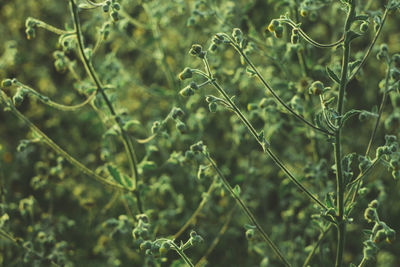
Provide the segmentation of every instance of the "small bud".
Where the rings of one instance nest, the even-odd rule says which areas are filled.
[[[371,201],[368,205],[368,207],[372,208],[376,208],[374,209],[378,208],[378,204],[379,204],[378,200],[375,200]]]
[[[324,89],[325,89],[324,84],[320,81],[316,81],[312,83],[309,89],[309,93],[315,95],[321,95]]]
[[[217,109],[217,104],[214,102],[210,102],[208,106],[209,107],[209,111],[213,113],[215,113]]]
[[[194,95],[194,90],[189,86],[187,86],[184,88],[179,92],[182,96],[187,97]]]
[[[1,86],[5,88],[5,87],[9,87],[12,86],[12,80],[10,79],[4,79],[3,81],[2,79]]]
[[[270,23],[267,28],[269,32],[275,32],[275,30],[280,24],[278,20],[274,19],[270,22]]]
[[[198,44],[193,44],[190,50],[189,49],[189,54],[191,54],[193,56],[198,56],[202,53],[200,52],[204,52],[202,50],[202,46]]]
[[[364,214],[364,218],[369,222],[372,222],[376,220],[376,210],[373,208],[369,207],[365,210]]]
[[[198,153],[200,152],[201,154],[204,150],[204,145],[202,141],[197,142],[199,143],[193,144],[194,145],[190,146],[190,150],[194,152],[194,153]]]
[[[238,28],[234,28],[232,34],[232,36],[237,43],[240,43],[243,39],[243,35],[242,31]]]
[[[195,91],[199,89],[198,85],[194,82],[191,82],[189,85],[191,89],[195,90]]]
[[[187,130],[186,124],[179,120],[178,120],[176,124],[176,127],[178,131],[182,134],[184,134]]]
[[[387,44],[384,43],[380,45],[380,51],[388,53],[386,52],[388,52],[388,48]]]
[[[384,154],[385,156],[385,148],[383,147],[378,147],[376,151],[376,157],[379,158],[383,156]]]
[[[31,40],[35,38],[36,37],[36,33],[34,28],[30,27],[28,27],[25,32],[28,40]]]
[[[187,79],[192,78],[193,74],[193,72],[191,68],[186,67],[178,76],[180,80],[184,80]]]
[[[383,241],[385,238],[386,240],[386,233],[384,229],[382,229],[378,231],[375,236],[373,242],[375,243],[379,243]]]
[[[144,242],[140,244],[140,249],[143,250],[151,249],[152,245],[151,241],[146,240],[145,242],[144,240]]]
[[[367,32],[367,31],[369,27],[369,23],[367,22],[363,22],[360,26],[360,32],[364,33]]]
[[[108,12],[109,10],[109,5],[105,4],[102,6],[103,12]]]
[[[396,233],[395,230],[391,229],[388,229],[386,232],[386,242],[390,244],[394,242],[393,241],[395,240]]]
[[[308,15],[308,11],[304,9],[301,9],[300,11],[300,15],[303,17],[307,17]]]
[[[213,53],[214,52],[217,50],[218,46],[214,43],[212,43],[209,48],[208,50]]]
[[[110,14],[111,17],[114,22],[118,21],[119,19],[119,15],[117,11],[112,11]]]
[[[276,27],[274,33],[275,37],[277,38],[281,38],[283,35],[283,30],[284,30],[283,26],[280,25]]]
[[[248,229],[245,234],[246,234],[246,238],[249,240],[252,240],[254,237],[254,229]]]
[[[112,6],[113,9],[117,11],[121,10],[120,9],[120,4],[118,3],[114,3]]]
[[[175,119],[182,117],[184,114],[183,110],[180,108],[174,107],[171,112],[171,116],[174,120]]]
[[[160,128],[160,122],[158,121],[154,121],[151,129],[152,133],[154,134],[158,132]]]

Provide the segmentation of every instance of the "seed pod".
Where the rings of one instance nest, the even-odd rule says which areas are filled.
[[[119,19],[119,15],[117,11],[112,11],[110,14],[111,17],[114,22],[118,21]]]
[[[109,11],[109,5],[105,4],[102,6],[103,13],[104,11],[105,13]]]

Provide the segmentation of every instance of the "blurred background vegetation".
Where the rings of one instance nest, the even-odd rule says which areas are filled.
[[[319,99],[308,94],[308,87],[315,79],[329,84],[324,67],[340,68],[341,49],[317,49],[301,43],[306,68],[299,63],[298,46],[290,44],[290,31],[286,29],[282,40],[265,31],[270,20],[288,12],[315,39],[323,43],[330,43],[340,38],[345,17],[340,1],[314,1],[315,5],[307,6],[304,1],[290,0],[191,1],[187,0],[155,1],[120,0],[121,8],[118,21],[113,21],[108,13],[100,9],[82,10],[80,16],[86,45],[93,48],[104,32],[104,23],[110,23],[110,35],[101,43],[93,56],[93,64],[104,84],[111,86],[107,91],[118,113],[127,120],[136,120],[129,132],[137,141],[151,136],[152,122],[163,120],[174,106],[182,108],[185,114],[182,119],[187,128],[183,134],[177,130],[174,121],[169,121],[163,133],[145,144],[134,143],[140,168],[140,181],[145,211],[150,219],[152,238],[173,236],[190,217],[201,201],[215,175],[211,170],[206,172],[206,178],[196,179],[200,160],[190,161],[183,156],[191,144],[202,139],[232,185],[241,185],[244,198],[266,230],[294,266],[301,266],[320,234],[321,222],[311,217],[319,212],[259,148],[234,113],[220,109],[215,113],[209,113],[204,97],[216,93],[210,85],[187,100],[177,93],[186,83],[179,80],[176,75],[186,67],[201,67],[201,62],[187,54],[193,42],[207,48],[213,35],[218,32],[230,33],[234,27],[241,28],[253,45],[249,55],[281,97],[306,117],[312,119],[319,106]],[[65,266],[157,266],[157,262],[164,261],[163,266],[184,266],[178,256],[170,250],[165,260],[149,257],[137,248],[131,234],[137,212],[132,196],[113,191],[89,179],[39,141],[20,147],[21,140],[32,140],[36,137],[25,125],[10,113],[0,110],[0,151],[1,227],[45,257]],[[72,41],[69,48],[61,46],[57,35],[38,28],[34,40],[26,40],[25,18],[34,17],[62,29],[73,28],[68,1],[34,0],[1,0],[0,5],[0,78],[15,78],[57,102],[71,105],[80,103],[94,86],[86,74]],[[272,148],[302,182],[322,199],[327,193],[335,190],[333,147],[323,135],[312,132],[274,103],[259,81],[249,76],[239,57],[232,48],[221,46],[208,57],[216,77],[259,130],[264,129]],[[90,169],[105,173],[105,163],[112,163],[128,173],[128,165],[122,144],[109,130],[113,126],[100,100],[73,112],[62,112],[45,106],[34,98],[25,98],[18,109],[58,144]],[[208,266],[278,266],[278,261],[258,236],[251,240],[246,240],[244,224],[249,223],[221,184],[217,184],[195,222],[177,240],[187,240],[191,228],[203,237],[204,241],[186,252],[195,263],[207,254]],[[380,200],[379,212],[381,219],[400,233],[399,186],[385,167],[379,165],[369,177],[353,214],[354,223],[349,225],[345,253],[346,267],[350,262],[359,263],[362,257],[362,243],[367,237],[362,230],[373,227],[363,219],[363,211],[372,199]],[[385,65],[375,58],[375,48],[361,74],[349,84],[345,107],[372,111],[379,103],[382,95],[378,85],[385,75]],[[344,153],[364,154],[374,123],[373,118],[361,121],[354,117],[344,128]],[[0,238],[0,266],[47,266],[41,258]],[[373,148],[384,144],[384,134],[398,135],[400,119],[398,96],[392,93],[385,109]],[[387,42],[390,53],[400,52],[399,11],[390,15],[378,43]],[[336,247],[336,233],[333,229],[322,242],[310,266],[332,266]],[[400,242],[383,245],[376,259],[370,266],[400,266]],[[372,21],[368,32],[352,44],[352,59],[360,58],[375,34]],[[359,10],[372,16],[383,9],[383,1],[359,1]],[[54,51],[63,51],[70,69],[55,69]],[[212,251],[206,252],[217,236],[220,241]],[[300,16],[301,7],[310,9],[306,17]],[[268,99],[266,107],[257,105],[263,97]],[[13,96],[15,89],[5,89],[6,95]],[[351,166],[358,175],[357,161]]]

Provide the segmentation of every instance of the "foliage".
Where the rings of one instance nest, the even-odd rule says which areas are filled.
[[[0,3],[0,107],[0,266],[349,266],[399,266],[400,243],[394,238],[399,229],[398,181],[400,177],[399,131],[400,127],[400,64],[399,1],[316,0],[244,1],[179,0],[169,1],[143,0],[119,0],[93,1],[5,0]]]

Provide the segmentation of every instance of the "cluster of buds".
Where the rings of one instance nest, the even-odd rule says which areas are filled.
[[[211,52],[215,52],[219,45],[224,41],[224,37],[222,35],[218,34],[214,35],[211,41],[211,44],[208,50]]]
[[[114,0],[107,0],[102,7],[104,12],[106,13],[110,11],[111,9],[110,15],[111,19],[115,22],[119,20],[119,11],[121,8],[120,4]]]
[[[36,37],[36,33],[35,28],[36,30],[37,22],[32,18],[27,18],[25,24],[26,29],[25,32],[28,40],[31,40],[35,38]]]

